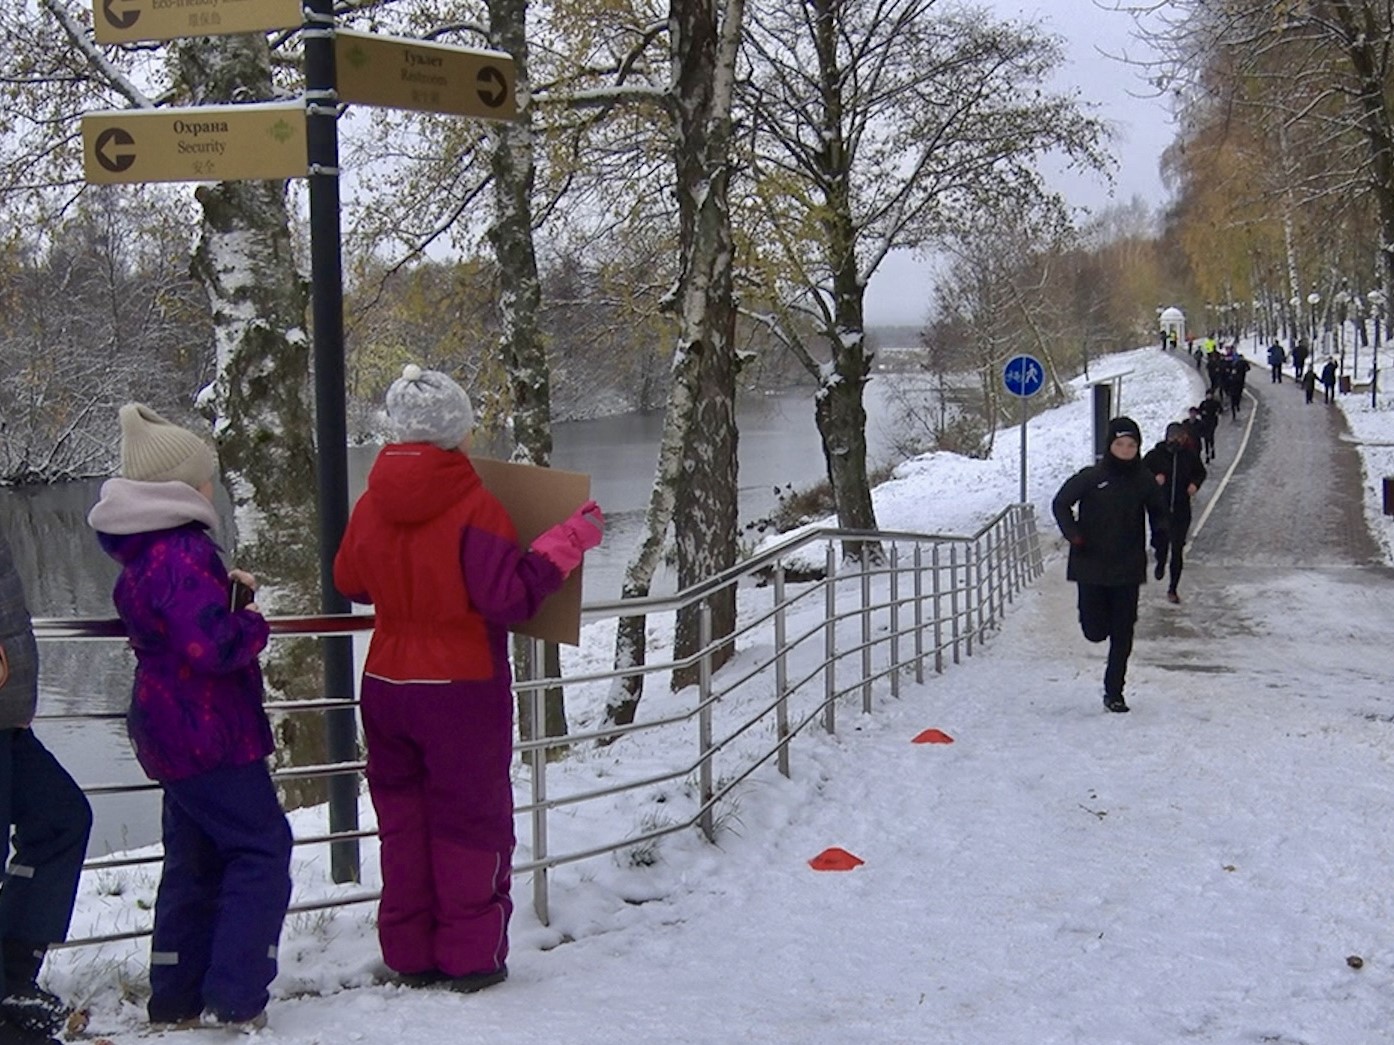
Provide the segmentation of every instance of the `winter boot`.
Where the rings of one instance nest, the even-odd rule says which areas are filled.
[[[0,1017],[0,1045],[61,1045],[57,1040],[48,1035],[25,1029]]]
[[[441,987],[460,993],[473,993],[503,982],[508,978],[508,968],[504,965],[497,969],[490,971],[449,978],[441,982]]]
[[[412,973],[393,973],[387,982],[414,989],[439,985],[451,979],[447,974],[435,969]]]
[[[205,1022],[204,1026],[210,1026],[246,1034],[253,1034],[265,1028],[268,1022],[265,1010],[246,1020],[232,1020],[224,1019],[215,1016],[211,1021]]]
[[[46,1038],[57,1034],[64,1028],[73,1010],[57,996],[39,987],[36,981],[47,947],[6,937],[0,944],[0,959],[3,963],[6,994],[0,1001],[0,1018],[12,1026]]]
[[[1172,589],[1167,592],[1167,599],[1170,603],[1177,604],[1181,602],[1179,595],[1176,590]]]
[[[1124,713],[1130,710],[1122,695],[1115,695],[1105,694],[1103,701],[1105,707],[1109,712]]]

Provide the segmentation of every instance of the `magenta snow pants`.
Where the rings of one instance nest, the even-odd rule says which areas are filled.
[[[511,691],[497,682],[399,683],[365,675],[362,687],[362,713],[367,751],[367,780],[378,819],[383,887],[378,919],[379,940],[386,965],[406,975],[437,970],[451,977],[496,971],[507,957],[512,849],[514,845],[512,788],[509,774],[513,736]]]

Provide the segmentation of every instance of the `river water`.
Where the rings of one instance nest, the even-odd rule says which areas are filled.
[[[0,488],[0,524],[10,539],[35,617],[112,617],[110,593],[116,574],[115,563],[102,553],[84,519],[96,499],[101,480],[19,489]],[[555,424],[553,465],[591,475],[593,496],[606,512],[605,543],[586,557],[584,597],[587,602],[618,597],[625,567],[641,533],[664,418],[657,412]],[[777,505],[776,489],[809,487],[824,478],[823,460],[808,391],[743,398],[738,410],[742,523],[763,517]],[[42,648],[40,715],[125,712],[134,660],[122,643],[45,643]],[[58,719],[36,722],[35,731],[84,786],[145,781],[127,743],[122,720]],[[93,798],[95,824],[90,855],[122,850],[159,839],[158,803],[148,795],[104,795]],[[873,464],[888,460],[901,428],[898,405],[906,378],[872,381],[867,396],[869,453]],[[377,448],[363,447],[350,450],[350,495],[357,497]],[[671,586],[671,578],[658,577],[655,592]]]

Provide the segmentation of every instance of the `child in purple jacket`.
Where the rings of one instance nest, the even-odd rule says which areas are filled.
[[[264,1026],[269,985],[277,970],[276,949],[290,894],[291,834],[265,759],[274,750],[258,660],[270,630],[254,603],[237,609],[229,605],[231,578],[255,589],[255,578],[243,571],[226,571],[211,533],[218,524],[211,498],[216,461],[210,448],[198,435],[172,424],[141,403],[121,407],[121,476],[107,481],[88,518],[103,547],[123,567],[112,595],[138,662],[127,724],[139,763],[163,789],[163,871],[155,906],[148,1012],[151,1023],[192,1028],[204,1021],[248,1030]]]

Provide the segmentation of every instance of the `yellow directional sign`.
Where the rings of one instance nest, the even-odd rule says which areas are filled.
[[[300,27],[304,20],[300,0],[94,0],[93,23],[95,40],[104,44],[262,31],[271,29]]]
[[[82,117],[86,181],[96,184],[291,178],[308,174],[306,116],[303,102],[169,109],[133,110],[92,113]]]
[[[516,118],[515,63],[506,53],[448,46],[399,37],[335,30],[336,88],[340,101],[420,111],[454,114],[505,121]]]

